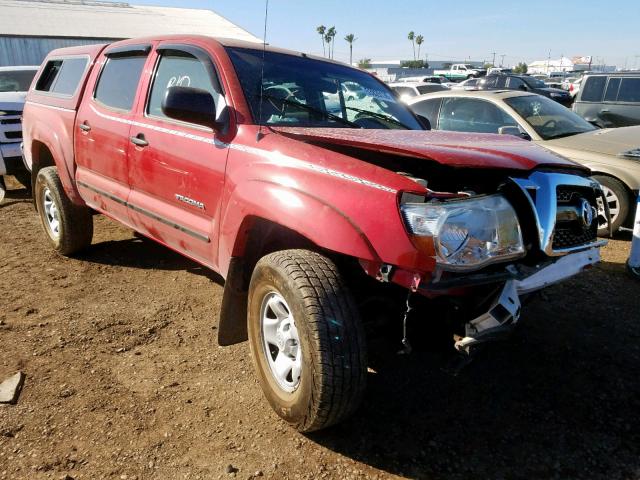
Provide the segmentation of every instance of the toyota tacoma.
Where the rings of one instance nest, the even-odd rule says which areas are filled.
[[[455,349],[468,356],[484,342],[507,333],[520,318],[520,297],[578,273],[600,260],[594,217],[601,190],[586,168],[512,136],[430,132],[428,122],[412,113],[385,84],[365,72],[338,62],[253,43],[197,36],[166,36],[55,50],[45,60],[28,95],[24,113],[24,156],[32,175],[34,201],[49,242],[61,255],[71,255],[91,245],[95,213],[105,215],[219,273],[225,280],[217,342],[226,346],[247,340],[264,394],[276,413],[303,433],[340,422],[359,406],[367,378],[367,340],[383,320],[397,327],[399,348],[408,353],[411,347],[410,322],[450,329]],[[344,85],[357,86],[359,98],[345,99]]]

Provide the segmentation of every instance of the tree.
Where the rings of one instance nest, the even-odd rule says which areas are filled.
[[[322,40],[323,56],[326,56],[325,45],[325,39],[326,27],[323,25],[321,25],[316,28],[317,33],[320,35]]]
[[[528,69],[526,63],[520,62],[513,68],[513,72],[516,73],[523,74],[527,73]]]
[[[422,35],[418,35],[415,40],[415,42],[418,46],[418,51],[417,56],[418,60],[420,57],[420,53],[421,45],[422,45],[424,41],[424,37]]]
[[[357,66],[362,69],[371,68],[371,59],[369,58],[362,58],[364,59],[360,59],[357,63]]]
[[[345,36],[344,39],[348,44],[349,42],[350,55],[350,59],[349,63],[352,64],[352,57],[353,47],[353,43],[356,39],[355,35],[353,34],[349,34]]]
[[[424,60],[410,60],[406,61],[406,60],[400,62],[400,66],[404,68],[428,68],[428,64],[426,64]]]
[[[484,62],[483,68],[488,70],[489,69],[494,67],[494,64],[489,62],[485,63]]]
[[[328,47],[329,58],[333,58],[334,48],[334,39],[337,33],[337,32],[334,26],[333,26],[326,30],[325,40],[327,41]]]
[[[415,35],[413,31],[410,31],[407,37],[409,41],[411,41],[413,49],[413,60],[416,60],[415,49]]]

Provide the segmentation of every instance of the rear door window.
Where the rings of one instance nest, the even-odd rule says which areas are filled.
[[[618,94],[617,100],[621,102],[640,102],[640,77],[636,78],[623,78],[621,82],[620,87]]]
[[[133,56],[127,56],[109,57],[106,62],[101,73],[95,92],[94,97],[98,102],[108,107],[129,112],[132,108],[141,74],[143,68],[147,59],[146,55],[135,55]]]
[[[621,80],[620,78],[610,78],[607,86],[605,94],[604,101],[616,101]]]
[[[607,78],[606,76],[595,76],[587,78],[582,88],[582,93],[581,100],[589,102],[598,102],[602,101],[605,85]]]
[[[438,127],[441,130],[463,132],[486,133],[498,133],[499,128],[505,126],[518,126],[517,122],[509,115],[496,106],[489,102],[472,98],[456,97],[452,97],[443,99],[440,111]]]

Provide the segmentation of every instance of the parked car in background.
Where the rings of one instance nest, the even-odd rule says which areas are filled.
[[[614,129],[598,129],[568,109],[545,97],[531,93],[505,91],[465,92],[453,91],[431,94],[412,99],[408,104],[416,113],[427,118],[434,130],[511,134],[534,142],[556,153],[589,167],[595,178],[603,187],[611,217],[612,230],[616,231],[623,225],[629,226],[633,221],[635,200],[640,190],[640,126]],[[598,228],[600,236],[609,233],[604,202],[599,202]]]
[[[450,87],[453,90],[462,90],[471,91],[478,90],[479,86],[480,78],[472,78],[465,80]]]
[[[486,76],[491,75],[509,74],[513,73],[512,69],[510,68],[496,67],[492,67],[487,70]]]
[[[446,86],[440,84],[417,82],[395,82],[387,84],[396,93],[401,101],[405,102],[414,97],[428,93],[449,90]]]
[[[470,64],[454,64],[447,70],[435,70],[433,75],[441,76],[451,80],[455,80],[460,81],[468,78],[485,76],[487,72],[486,69],[475,67]]]
[[[575,98],[579,91],[582,83],[583,78],[581,77],[569,83],[567,90],[572,98],[572,101],[575,101]]]
[[[364,395],[368,373],[366,334],[388,325],[378,336],[401,330],[410,310],[417,321],[428,318],[433,328],[448,328],[455,349],[467,356],[487,341],[508,333],[518,321],[522,306],[518,297],[575,275],[599,260],[601,241],[596,238],[596,222],[583,219],[595,209],[602,190],[586,168],[515,137],[475,135],[425,131],[425,125],[382,81],[360,69],[306,54],[238,40],[184,35],[125,40],[108,45],[91,45],[55,50],[46,58],[27,98],[24,114],[24,156],[34,175],[34,198],[46,240],[57,253],[70,256],[92,244],[94,213],[99,212],[219,273],[225,280],[217,331],[221,346],[248,341],[257,379],[270,405],[284,420],[305,433],[339,423],[356,410]],[[359,84],[371,100],[366,109],[338,94],[344,81]],[[325,94],[336,95],[340,104],[336,113],[327,112]],[[67,68],[75,74],[67,77],[68,95],[55,94]],[[408,336],[396,338],[409,352]]]
[[[581,79],[581,77],[576,76],[573,76],[562,79],[561,88],[568,91],[570,87],[571,84]]]
[[[396,79],[396,82],[411,82],[432,83],[440,84],[443,82],[443,78],[439,76],[431,75],[425,76],[416,76],[404,77]]]
[[[636,125],[640,125],[640,72],[632,73],[591,73],[584,76],[582,82],[580,90],[577,94],[573,106],[573,110],[589,122],[600,127],[618,127]]]
[[[544,82],[531,76],[510,74],[506,75],[494,75],[486,77],[479,82],[479,90],[504,90],[502,89],[517,90],[541,94],[566,106],[571,105],[571,98],[568,92],[561,89],[548,87]]]
[[[30,178],[22,160],[22,154],[20,146],[22,141],[22,126],[21,119],[26,95],[32,81],[39,67],[35,66],[17,66],[13,67],[0,67],[0,188],[4,193],[5,187],[3,175],[13,175],[20,183],[30,188]]]

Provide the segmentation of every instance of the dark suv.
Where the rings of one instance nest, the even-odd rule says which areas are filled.
[[[570,94],[566,91],[561,89],[548,87],[544,82],[533,77],[525,75],[502,74],[498,75],[491,75],[480,81],[477,87],[481,90],[518,90],[535,93],[548,97],[566,106],[570,105],[572,100]]]
[[[603,128],[631,126],[640,124],[640,71],[631,73],[611,73],[589,74],[584,77],[581,88],[576,97],[573,109],[578,114],[591,123]]]

